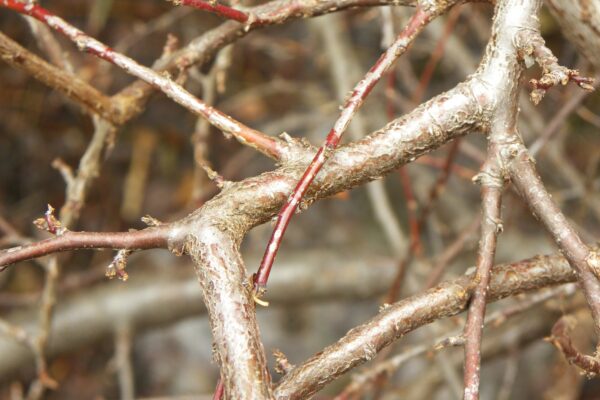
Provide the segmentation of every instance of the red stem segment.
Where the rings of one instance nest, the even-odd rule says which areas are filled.
[[[405,28],[398,36],[393,44],[383,53],[375,64],[364,77],[355,87],[349,98],[346,102],[341,113],[327,137],[325,143],[321,146],[285,204],[278,214],[277,221],[259,268],[254,277],[255,294],[260,295],[264,293],[272,266],[286,229],[301,200],[319,171],[337,146],[350,121],[372,89],[399,56],[404,53],[416,36],[435,15],[418,7]]]
[[[478,254],[476,275],[474,280],[476,284],[471,300],[464,332],[465,344],[464,379],[464,400],[479,400],[480,369],[481,365],[481,344],[487,297],[496,248],[497,236],[501,231],[501,200],[503,181],[499,168],[495,168],[496,161],[493,156],[484,166],[479,182],[482,186],[482,210],[481,237]]]
[[[174,0],[175,3],[207,11],[218,15],[224,18],[237,21],[241,23],[247,22],[250,18],[248,14],[242,11],[235,9],[231,7],[216,3],[212,4],[202,0]]]
[[[215,392],[213,396],[213,400],[222,400],[224,392],[224,383],[222,379],[220,377],[217,384],[217,385],[215,389]]]

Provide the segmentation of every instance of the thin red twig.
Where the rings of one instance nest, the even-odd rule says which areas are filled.
[[[320,148],[278,215],[276,224],[268,244],[259,268],[254,277],[255,294],[259,296],[264,293],[272,265],[287,227],[302,198],[319,171],[339,143],[350,121],[372,89],[399,56],[404,53],[409,45],[426,24],[433,19],[435,15],[418,7],[405,29],[399,34],[395,41],[382,55],[361,81],[357,84],[344,106],[341,114],[329,133],[325,142]]]
[[[419,227],[422,227],[435,202],[444,188],[452,172],[452,166],[458,153],[461,141],[461,138],[456,138],[450,145],[441,173],[430,191],[428,199],[421,210],[418,222]]]
[[[415,160],[415,163],[430,166],[434,168],[443,169],[446,164],[446,160],[443,160],[437,157],[433,157],[428,155],[425,155]],[[451,172],[460,178],[469,181],[476,175],[475,171],[471,169],[454,163],[451,167]]]
[[[420,238],[421,225],[419,224],[417,216],[417,201],[412,188],[411,180],[406,167],[403,167],[398,170],[401,180],[402,188],[406,201],[406,205],[408,213],[408,220],[410,232],[410,251],[418,256],[422,253],[423,247]]]
[[[227,19],[234,20],[243,23],[247,22],[251,16],[244,12],[231,7],[214,2],[214,4],[201,0],[173,0],[174,3],[183,5],[188,6],[213,13]]]
[[[224,383],[222,379],[220,377],[215,388],[215,392],[213,396],[213,400],[220,400],[223,398],[224,390]]]

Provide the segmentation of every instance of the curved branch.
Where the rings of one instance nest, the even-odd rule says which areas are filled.
[[[0,271],[4,269],[9,265],[18,262],[40,257],[59,252],[78,249],[140,249],[163,248],[168,246],[170,228],[166,226],[154,227],[138,231],[124,232],[79,232],[67,231],[60,235],[41,241],[0,251]]]
[[[569,363],[578,367],[590,378],[600,374],[600,359],[583,354],[582,354],[576,349],[568,335],[570,330],[575,324],[575,318],[568,315],[559,319],[553,327],[552,330],[551,335],[547,340],[550,342],[561,351]]]
[[[352,368],[372,359],[376,354],[395,340],[416,329],[437,319],[455,315],[465,310],[474,288],[472,275],[466,275],[456,280],[443,283],[423,293],[408,298],[383,309],[378,315],[366,323],[353,329],[345,336],[288,373],[279,383],[275,391],[276,399],[293,400],[307,398]],[[556,256],[542,256],[512,264],[508,264],[494,267],[486,300],[490,302],[540,287],[575,281],[575,275],[564,258]]]
[[[301,141],[289,139],[282,154],[282,167],[242,181],[228,183],[223,191],[187,217],[171,224],[137,232],[117,233],[97,233],[71,232],[65,237],[58,237],[22,247],[6,250],[0,253],[0,266],[61,251],[85,247],[96,248],[136,248],[169,247],[183,250],[185,235],[203,224],[202,218],[206,217],[219,222],[223,228],[231,231],[238,241],[250,229],[269,220],[283,204],[309,162],[315,150]],[[333,155],[314,182],[307,194],[301,208],[314,201],[378,178],[404,164],[452,140],[476,129],[484,118],[484,108],[478,104],[476,89],[470,80],[426,102],[409,114],[392,122],[362,140],[340,148]],[[149,244],[136,244],[133,239],[146,235],[155,236]],[[84,241],[69,242],[69,237]]]

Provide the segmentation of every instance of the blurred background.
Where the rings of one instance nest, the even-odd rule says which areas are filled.
[[[272,350],[279,349],[296,365],[374,315],[383,304],[418,293],[440,281],[456,278],[474,265],[478,234],[479,188],[471,182],[485,155],[485,137],[476,131],[371,184],[318,202],[293,219],[278,257],[267,297],[272,305],[257,312],[270,366],[275,365]],[[106,279],[104,273],[114,254],[110,251],[79,251],[60,255],[56,293],[57,303],[49,335],[47,371],[58,387],[39,396],[49,399],[210,398],[218,379],[218,367],[212,360],[211,334],[191,263],[164,250],[137,252],[130,258],[127,282]],[[388,6],[357,9],[255,30],[186,74],[186,89],[246,124],[274,136],[284,132],[319,145],[336,119],[345,95],[369,68],[411,15],[414,9]],[[275,168],[273,161],[231,140],[159,93],[151,96],[142,113],[112,133],[74,231],[121,231],[145,227],[140,218],[148,214],[162,221],[173,221],[195,210],[219,191],[200,165],[208,165],[228,180],[237,181]],[[65,181],[52,162],[76,168],[94,133],[94,122],[78,106],[21,71],[0,62],[0,242],[4,248],[48,236],[31,224],[51,205],[58,209],[65,203]],[[484,333],[483,399],[599,399],[600,382],[582,377],[545,339],[558,317],[569,312],[578,319],[574,340],[581,350],[590,351],[596,341],[584,301],[570,287],[550,293],[547,301],[533,302],[503,322],[489,326]],[[551,90],[539,106],[533,106],[524,89],[521,100],[520,131],[529,147],[536,153],[537,166],[547,187],[588,244],[599,238],[600,98],[571,85]],[[435,20],[373,91],[352,124],[347,140],[354,140],[376,130],[435,95],[455,86],[476,70],[489,36],[493,8],[482,4],[466,4]],[[150,65],[162,54],[169,33],[183,46],[224,22],[218,16],[158,0],[45,0],[42,5],[94,37],[143,64]],[[348,388],[384,357],[378,358],[329,385],[317,398],[330,399],[346,390],[347,398],[459,399],[462,391],[462,348],[435,350],[430,349],[407,359],[391,375]],[[39,262],[24,262],[0,274],[0,317],[36,333],[46,274]],[[512,190],[506,190],[503,211],[504,228],[496,258],[501,263],[556,252],[553,243]],[[37,374],[32,352],[9,337],[0,338],[0,398],[15,399],[25,396]],[[65,67],[109,96],[134,81],[130,76],[94,57],[78,53],[73,44],[56,35]],[[542,33],[561,64],[594,77],[590,64],[563,35],[548,9],[542,10]],[[419,329],[395,344],[387,358],[457,332],[464,324],[464,314]],[[26,18],[0,8],[0,31],[47,60]],[[251,231],[242,245],[248,273],[255,272],[273,226],[267,224]],[[489,315],[531,300],[524,295],[491,305]],[[525,80],[539,76],[540,71],[531,67]],[[245,7],[263,2],[241,1]]]

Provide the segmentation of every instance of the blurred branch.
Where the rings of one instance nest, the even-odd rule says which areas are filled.
[[[123,321],[117,324],[114,340],[115,342],[115,359],[118,377],[120,396],[120,400],[131,400],[135,399],[135,393],[134,374],[132,362],[132,332],[127,322]]]
[[[13,67],[24,71],[38,80],[61,93],[83,107],[88,113],[97,114],[110,121],[117,123],[121,122],[119,106],[113,103],[110,98],[106,96],[82,80],[64,70],[50,64],[40,58],[27,50],[0,32],[0,58]]]
[[[266,155],[275,159],[279,159],[283,150],[281,142],[275,139],[244,125],[218,110],[210,106],[191,94],[164,74],[160,74],[139,64],[130,58],[111,49],[97,40],[85,34],[75,27],[36,4],[26,5],[16,0],[6,0],[2,5],[15,11],[31,16],[48,25],[74,42],[80,50],[94,55],[119,67],[128,73],[159,89],[170,98],[187,109],[206,118],[209,122],[225,134],[230,134],[243,144],[253,147]]]
[[[124,286],[119,282],[105,282],[68,295],[64,293],[59,299],[53,320],[52,339],[48,344],[47,355],[52,356],[72,352],[114,335],[117,321],[127,321],[132,332],[142,332],[148,329],[172,324],[183,319],[206,314],[206,309],[202,299],[202,291],[190,268],[167,268],[164,273],[143,274],[144,266],[140,265],[135,268],[140,272]],[[282,258],[281,272],[273,276],[270,297],[280,306],[303,304],[307,302],[340,301],[352,301],[374,297],[384,292],[395,270],[394,260],[387,258],[373,258],[370,254],[350,249],[343,257],[331,255],[325,250],[313,250]],[[4,355],[0,361],[0,377],[8,378],[32,362],[31,352],[19,344],[1,337],[0,352]],[[4,320],[24,333],[36,326],[38,314],[34,306],[29,311],[12,313]],[[320,285],[315,285],[312,278],[318,273],[322,276]],[[249,262],[259,262],[258,256],[249,258]]]
[[[559,349],[563,354],[569,363],[578,367],[589,377],[593,377],[600,374],[600,362],[597,358],[582,354],[574,347],[571,340],[568,336],[570,330],[573,328],[575,319],[571,315],[566,315],[558,320],[552,329],[551,335],[547,340]]]
[[[326,16],[311,20],[311,24],[317,29],[318,33],[323,39],[323,48],[329,62],[329,73],[334,84],[337,102],[342,103],[347,95],[352,89],[355,82],[359,80],[361,67],[358,56],[351,46],[349,34],[344,29],[342,16],[337,14]],[[367,184],[366,188],[372,210],[388,242],[389,247],[397,257],[402,258],[407,248],[407,238],[394,212],[386,191],[385,185],[382,180],[377,180]],[[348,132],[353,141],[360,140],[367,131],[368,119],[361,113],[357,112],[348,128]]]
[[[45,53],[54,65],[60,68],[69,74],[74,75],[74,69],[69,59],[68,53],[64,51],[59,43],[47,26],[31,17],[24,16],[30,28],[32,33],[36,40],[39,48]]]

